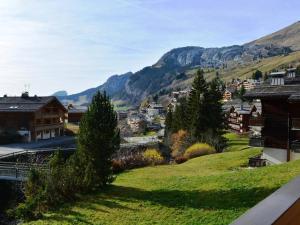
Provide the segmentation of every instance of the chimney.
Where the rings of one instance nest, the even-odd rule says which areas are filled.
[[[21,97],[24,98],[29,98],[29,93],[26,91],[22,93]]]

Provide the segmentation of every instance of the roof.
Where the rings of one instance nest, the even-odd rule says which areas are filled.
[[[298,96],[300,93],[300,86],[299,84],[297,85],[262,85],[257,87],[252,90],[249,91],[243,96],[250,99],[259,98],[277,97],[278,98],[288,98],[292,96]]]
[[[288,72],[292,72],[296,71],[296,68],[288,68],[287,70]]]
[[[296,102],[300,101],[300,93],[298,94],[294,94],[290,96],[288,100],[291,102],[293,102],[298,101]]]
[[[33,96],[35,97],[0,97],[0,112],[34,112],[38,110],[45,105],[52,101],[57,101],[65,110],[65,107],[59,102],[56,97],[52,96],[42,97]]]
[[[278,72],[273,72],[269,74],[269,76],[274,77],[282,77],[286,75],[286,71],[282,71]]]
[[[71,108],[72,109],[68,109],[68,113],[70,114],[71,113],[84,113],[88,110],[87,109],[83,109]]]

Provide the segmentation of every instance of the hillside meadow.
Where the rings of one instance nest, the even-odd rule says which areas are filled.
[[[26,224],[155,224],[192,224],[215,225],[228,224],[287,182],[300,173],[300,160],[284,164],[252,169],[247,168],[248,157],[260,154],[260,149],[247,148],[246,140],[239,140],[240,136],[229,134],[230,140],[230,145],[226,152],[217,154],[200,157],[179,165],[167,165],[137,169],[120,174],[112,185],[102,191],[83,196],[75,203],[63,206],[59,209],[48,213],[40,220],[31,222]]]

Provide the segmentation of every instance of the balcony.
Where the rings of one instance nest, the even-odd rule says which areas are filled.
[[[264,126],[264,118],[260,116],[256,117],[250,117],[249,122],[249,126],[257,126],[261,127]]]
[[[250,137],[249,142],[249,146],[254,147],[263,147],[264,145],[264,139],[261,137]]]
[[[293,118],[292,121],[292,130],[300,130],[300,118]]]
[[[279,225],[288,224],[292,225],[295,224],[299,224],[300,218],[299,210],[300,206],[300,194],[299,190],[300,182],[300,177],[296,178],[276,191],[268,197],[249,210],[243,215],[239,218],[234,221],[231,225],[248,225],[252,224],[261,225]]]

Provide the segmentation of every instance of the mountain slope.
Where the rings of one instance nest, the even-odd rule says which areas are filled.
[[[254,69],[255,65],[266,59],[272,59],[272,57],[286,56],[293,51],[300,49],[300,23],[298,22],[286,28],[262,38],[244,45],[236,45],[219,48],[205,48],[193,46],[173,49],[165,54],[153,65],[145,68],[135,73],[129,73],[119,76],[114,76],[109,79],[102,85],[96,88],[90,89],[78,94],[60,98],[65,101],[71,100],[81,104],[89,102],[96,90],[106,90],[113,100],[117,101],[119,100],[129,105],[137,105],[145,98],[162,90],[171,90],[175,88],[187,87],[190,83],[191,77],[186,76],[178,79],[180,73],[192,70],[196,68],[207,68],[213,71],[218,70],[225,79],[228,77],[237,77],[233,72],[241,68],[248,68]]]
[[[297,51],[300,50],[300,21],[297,22],[289,26],[271,34],[259,39],[249,43],[249,45],[261,45],[272,44],[280,46],[290,47],[293,51]]]
[[[108,95],[110,95],[113,99],[117,99],[123,97],[121,96],[123,92],[125,87],[125,83],[126,83],[128,79],[132,74],[133,73],[129,72],[121,75],[114,75],[109,78],[104,84],[97,87],[88,89],[82,92],[76,94],[65,96],[58,96],[59,98],[62,102],[75,103],[80,105],[83,104],[90,102],[93,96],[98,90],[101,91],[106,91]]]

